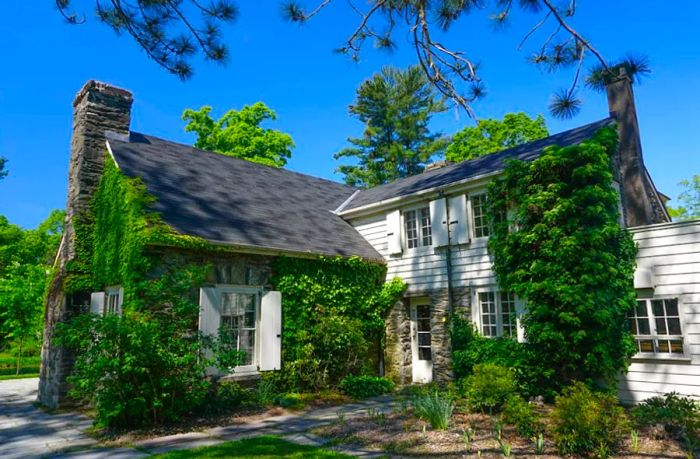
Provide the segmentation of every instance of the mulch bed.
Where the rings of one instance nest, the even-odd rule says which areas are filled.
[[[473,457],[500,458],[504,456],[494,434],[496,417],[487,415],[462,412],[454,414],[449,429],[444,431],[434,430],[425,422],[414,417],[408,408],[398,408],[382,414],[371,412],[366,416],[349,420],[336,420],[333,424],[316,429],[314,433],[330,440],[332,444],[353,444],[399,457],[424,457],[453,458]],[[686,454],[678,443],[672,440],[651,438],[641,431],[639,452],[635,454],[630,451],[629,439],[620,446],[618,453],[611,457],[631,459],[674,458],[687,458]],[[533,440],[521,438],[511,426],[504,426],[502,432],[502,441],[512,445],[511,457],[524,458],[559,458],[554,443],[545,436],[545,454],[536,455]],[[463,431],[470,428],[474,431],[473,439],[470,445],[466,445],[463,439]]]

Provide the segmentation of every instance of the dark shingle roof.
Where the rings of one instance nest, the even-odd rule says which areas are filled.
[[[375,249],[348,223],[332,212],[354,193],[355,189],[338,183],[273,167],[269,167],[132,132],[129,141],[109,138],[110,148],[119,167],[128,177],[141,177],[149,192],[157,199],[153,209],[160,214],[164,222],[180,233],[200,237],[213,242],[312,254],[349,256],[355,255],[371,259],[382,259]]]
[[[353,198],[342,210],[343,212],[360,207],[389,199],[412,194],[420,191],[451,184],[465,179],[472,178],[503,169],[505,159],[513,158],[527,161],[532,160],[539,156],[545,147],[552,145],[567,146],[577,144],[589,138],[599,129],[613,123],[613,118],[606,118],[595,122],[493,154],[447,166],[393,182],[362,191]]]

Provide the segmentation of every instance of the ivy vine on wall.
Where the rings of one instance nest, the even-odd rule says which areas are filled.
[[[575,380],[612,383],[619,372],[626,370],[635,349],[627,323],[627,313],[635,304],[633,281],[636,247],[631,235],[620,226],[618,195],[614,188],[611,158],[617,147],[617,133],[614,126],[600,129],[591,139],[574,146],[546,148],[539,158],[528,163],[516,161],[508,162],[503,175],[489,185],[489,215],[494,225],[494,233],[489,241],[489,249],[494,256],[494,268],[501,288],[509,290],[526,300],[526,311],[522,319],[526,339],[539,355],[541,364],[552,369],[561,385]]]
[[[385,317],[407,287],[398,277],[385,284],[386,269],[384,265],[367,262],[357,257],[305,259],[281,257],[273,262],[273,286],[282,292],[282,302],[284,322],[282,347],[283,357],[283,384],[296,389],[319,389],[337,385],[347,374],[375,374],[383,346]]]

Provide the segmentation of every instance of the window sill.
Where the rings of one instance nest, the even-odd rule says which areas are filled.
[[[665,362],[670,363],[691,363],[692,359],[689,355],[680,355],[676,356],[670,355],[646,354],[636,354],[630,359],[634,362],[646,362],[661,363]]]

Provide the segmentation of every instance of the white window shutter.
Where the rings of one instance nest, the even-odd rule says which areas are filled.
[[[209,336],[217,337],[220,324],[220,312],[218,306],[216,288],[206,287],[204,288],[200,288],[200,304],[199,329],[204,335]]]
[[[281,292],[277,291],[269,291],[262,294],[261,308],[259,356],[259,367],[260,371],[280,370],[281,366],[281,322],[282,318],[281,303]]]
[[[103,315],[104,311],[105,297],[105,292],[92,292],[90,300],[90,312],[99,315]]]
[[[402,250],[401,237],[402,233],[401,222],[401,215],[399,209],[386,214],[387,239],[388,245],[388,255],[394,255],[401,254]]]
[[[431,224],[432,242],[435,247],[445,246],[448,245],[448,240],[446,216],[446,210],[445,199],[442,198],[429,202],[430,217],[431,219]]]
[[[464,195],[448,198],[450,221],[451,241],[453,245],[469,243],[470,239],[469,237],[468,218],[466,196]]]

